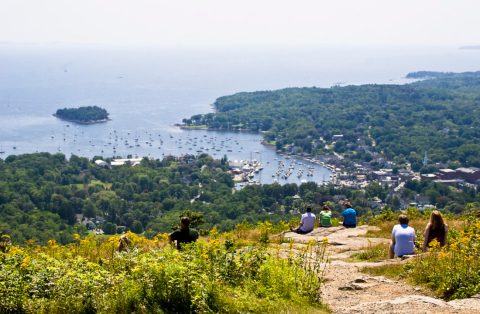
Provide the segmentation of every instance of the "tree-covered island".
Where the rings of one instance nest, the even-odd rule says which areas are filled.
[[[72,108],[68,108],[58,109],[54,115],[56,117],[68,121],[81,124],[87,124],[100,123],[105,122],[109,120],[109,113],[104,109],[97,106],[84,106],[86,107]]]

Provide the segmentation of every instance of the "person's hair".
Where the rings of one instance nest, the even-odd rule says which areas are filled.
[[[188,228],[190,224],[190,218],[186,216],[185,216],[181,218],[181,222],[182,226],[185,226],[183,227]]]
[[[124,234],[119,237],[119,241],[117,249],[119,252],[127,250],[128,248],[132,243],[132,242],[128,237],[128,236]]]
[[[430,221],[431,229],[435,230],[440,228],[444,225],[444,221],[440,211],[436,210],[433,210],[430,217]]]
[[[311,212],[312,210],[312,208],[311,207],[307,207],[306,210],[307,212]]]
[[[347,208],[351,208],[352,206],[352,205],[349,201],[345,201],[344,203],[344,207]]]
[[[399,214],[398,220],[400,224],[407,224],[409,223],[409,219],[407,215],[403,214],[401,214],[400,216]]]
[[[327,211],[331,210],[327,205],[323,205],[323,210],[329,210]]]

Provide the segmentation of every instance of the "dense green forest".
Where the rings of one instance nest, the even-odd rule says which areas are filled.
[[[106,110],[97,106],[86,106],[86,107],[58,109],[54,115],[59,118],[64,119],[70,121],[81,123],[92,123],[107,120],[109,115]]]
[[[197,228],[207,230],[215,226],[221,231],[232,230],[237,223],[255,224],[260,221],[298,220],[297,212],[303,212],[306,205],[313,205],[316,212],[322,203],[328,203],[334,210],[334,217],[338,217],[341,209],[339,202],[347,198],[353,202],[363,220],[367,221],[371,216],[379,211],[378,205],[370,200],[378,198],[394,209],[399,209],[401,199],[412,200],[419,195],[424,196],[429,202],[449,211],[459,213],[466,204],[480,201],[480,195],[472,188],[455,188],[432,182],[410,181],[400,195],[393,195],[389,189],[373,182],[364,191],[332,186],[319,186],[315,183],[291,184],[252,185],[239,190],[235,189],[231,177],[227,172],[227,159],[215,160],[208,155],[186,156],[181,158],[167,157],[162,160],[144,159],[140,165],[133,167],[128,165],[111,168],[97,167],[91,160],[73,155],[68,159],[62,154],[37,153],[24,155],[12,155],[0,161],[0,233],[10,234],[16,244],[32,239],[42,244],[53,238],[61,243],[70,243],[74,233],[87,234],[87,228],[79,222],[82,217],[100,221],[96,227],[110,234],[115,233],[118,226],[123,226],[128,230],[151,237],[160,232],[168,232],[177,225],[179,216],[187,210],[199,217]]]
[[[422,159],[426,151],[431,162],[441,162],[450,167],[467,166],[480,166],[480,72],[456,73],[423,72],[409,73],[408,77],[425,80],[403,85],[383,85],[371,84],[367,85],[324,88],[290,88],[273,91],[244,92],[219,98],[215,101],[216,112],[202,115],[196,115],[182,121],[187,125],[202,125],[213,129],[246,130],[261,131],[266,141],[276,145],[277,149],[293,153],[324,154],[334,151],[343,154],[353,160],[369,161],[379,154],[399,164],[410,162],[414,170],[419,170],[422,166]]]

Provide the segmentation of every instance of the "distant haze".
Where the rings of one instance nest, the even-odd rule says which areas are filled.
[[[400,45],[450,45],[463,46],[480,44],[480,20],[478,16],[480,9],[480,0],[404,0],[400,1],[382,0],[333,0],[329,1],[315,0],[286,1],[282,0],[244,0],[240,1],[220,0],[77,0],[0,0],[0,43],[68,43],[143,46],[147,45],[176,47],[255,46],[312,46],[328,44],[353,45],[391,44]]]

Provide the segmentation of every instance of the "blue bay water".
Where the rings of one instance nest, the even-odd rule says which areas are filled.
[[[209,50],[177,49],[147,49],[111,48],[95,46],[30,45],[16,46],[0,45],[0,143],[1,159],[9,155],[45,151],[91,157],[98,155],[107,157],[128,155],[161,158],[166,155],[195,154],[204,152],[220,159],[225,153],[230,160],[251,159],[261,160],[266,168],[256,177],[264,183],[273,182],[279,159],[288,165],[291,161],[277,154],[270,148],[262,145],[259,134],[179,129],[173,125],[194,114],[212,112],[212,104],[217,97],[243,91],[267,90],[300,86],[328,87],[337,84],[390,83],[394,84],[408,82],[404,77],[408,72],[421,70],[444,71],[476,71],[480,62],[480,50],[461,50],[454,47],[389,47],[385,48],[359,47],[323,47],[312,49],[213,49]],[[97,105],[107,109],[112,120],[106,123],[91,125],[78,125],[59,120],[51,115],[59,108],[84,106]],[[280,183],[301,181],[306,179],[320,182],[329,180],[330,171],[316,164],[314,176],[297,178],[296,173],[287,180],[279,179]]]

